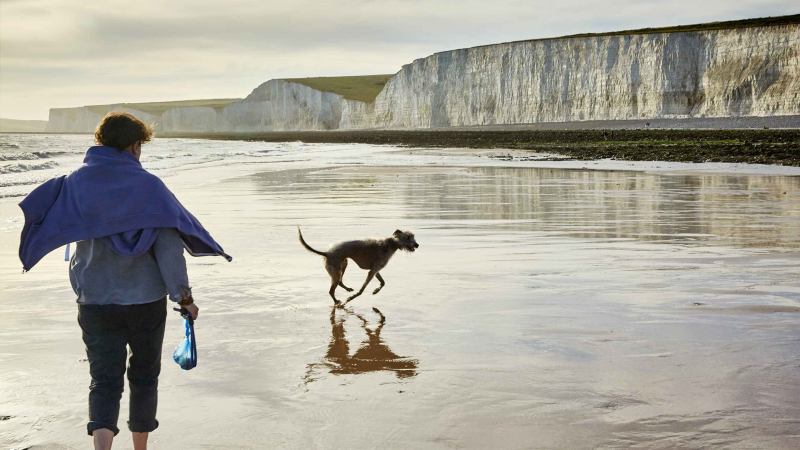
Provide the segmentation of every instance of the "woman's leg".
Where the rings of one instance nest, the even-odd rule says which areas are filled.
[[[127,355],[125,325],[119,321],[119,309],[112,305],[79,305],[78,321],[80,325],[90,367],[91,380],[89,398],[89,414],[90,420],[87,426],[88,435],[93,435],[96,430],[106,430],[111,432],[111,438],[119,432],[117,425],[119,413],[119,404],[124,385],[125,361]],[[101,433],[97,436],[103,441],[108,438],[107,433]]]
[[[110,450],[112,446],[114,436],[115,436],[114,432],[108,429],[104,428],[100,428],[93,431],[92,435],[93,437],[93,442],[95,450]]]
[[[129,306],[128,324],[130,329],[129,342],[131,353],[127,374],[130,388],[130,395],[129,428],[134,434],[134,444],[137,439],[143,439],[146,446],[147,434],[159,427],[156,419],[158,378],[160,373],[162,348],[165,326],[166,314],[166,299],[146,304]]]
[[[149,433],[145,432],[132,432],[133,446],[135,450],[147,450],[147,442]]]

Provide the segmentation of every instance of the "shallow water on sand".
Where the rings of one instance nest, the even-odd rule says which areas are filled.
[[[504,448],[691,447],[797,448],[800,436],[800,176],[771,175],[769,169],[734,166],[621,164],[616,162],[506,162],[439,153],[412,154],[385,147],[289,144],[275,149],[271,157],[254,156],[245,143],[236,143],[240,155],[233,165],[201,160],[190,168],[165,168],[165,181],[235,258],[229,265],[220,258],[190,259],[190,274],[202,315],[197,324],[200,366],[182,373],[169,357],[182,329],[177,316],[168,325],[161,384],[160,428],[151,438],[157,448]],[[20,217],[11,200],[0,203],[3,223],[0,238],[0,418],[0,448],[54,444],[83,449],[87,371],[62,255],[55,252],[29,273],[21,276],[14,256]],[[413,230],[420,245],[417,253],[397,253],[382,273],[387,285],[374,297],[369,288],[344,309],[332,309],[321,258],[302,249],[295,236],[298,224],[311,245],[320,249],[340,240],[387,236],[397,228]],[[345,276],[345,284],[358,288],[366,273],[351,263]]]

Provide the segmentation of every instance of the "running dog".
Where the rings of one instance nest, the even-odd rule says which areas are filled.
[[[378,293],[386,284],[379,271],[384,268],[397,250],[402,250],[413,252],[419,247],[412,232],[396,230],[391,237],[383,239],[367,239],[342,242],[332,246],[326,253],[314,249],[306,243],[298,226],[299,240],[306,249],[325,258],[325,267],[331,278],[331,285],[329,293],[335,305],[343,305],[335,296],[335,287],[340,286],[349,292],[354,290],[343,284],[342,279],[348,263],[347,258],[351,259],[361,268],[369,271],[366,279],[359,291],[347,298],[345,305],[362,294],[369,282],[375,277],[380,282],[380,286],[373,291],[373,295]]]

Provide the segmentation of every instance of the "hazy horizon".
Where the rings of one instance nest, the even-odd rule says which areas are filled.
[[[795,3],[782,0],[744,0],[734,4],[721,0],[711,0],[701,5],[684,0],[669,2],[618,0],[580,2],[572,0],[560,3],[511,0],[497,2],[489,6],[476,0],[438,2],[432,5],[421,0],[364,1],[350,0],[331,5],[304,0],[292,3],[236,0],[221,7],[210,1],[138,2],[133,10],[118,0],[106,2],[102,5],[60,0],[0,0],[0,118],[22,120],[47,120],[49,108],[102,104],[245,97],[251,90],[269,79],[395,73],[405,64],[439,51],[510,41],[561,36],[571,34],[678,25],[792,14],[797,12]]]

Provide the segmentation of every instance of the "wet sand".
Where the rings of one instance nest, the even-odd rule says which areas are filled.
[[[220,258],[193,258],[189,268],[201,314],[197,325],[200,365],[190,372],[181,371],[169,358],[182,330],[177,316],[168,323],[161,380],[160,429],[151,437],[155,448],[614,448],[635,446],[651,448],[798,448],[800,437],[800,176],[610,170],[602,161],[592,170],[488,160],[466,161],[443,155],[391,167],[344,155],[321,162],[311,154],[278,164],[201,167],[165,178],[168,184],[235,258],[229,265]],[[14,256],[19,219],[13,202],[0,203],[0,284],[0,448],[87,447],[84,429],[88,372],[62,256],[55,252],[28,274],[20,275]],[[344,309],[332,309],[321,258],[302,249],[295,236],[298,224],[310,245],[319,248],[340,240],[387,235],[397,228],[413,230],[421,246],[417,253],[397,253],[383,272],[387,285],[376,297],[367,292]],[[358,287],[366,274],[351,264],[344,283]],[[129,433],[121,432],[121,448],[128,448]],[[336,156],[336,147],[319,150]]]
[[[174,137],[194,137],[227,140],[246,140],[272,142],[301,141],[311,143],[352,143],[394,145],[422,148],[516,149],[526,151],[532,158],[538,153],[558,154],[560,158],[567,158],[580,160],[607,159],[638,161],[719,162],[800,166],[800,130],[798,126],[799,116],[790,116],[794,120],[790,129],[730,129],[681,129],[657,128],[657,122],[652,129],[649,121],[633,121],[634,126],[602,128],[602,123],[596,128],[572,128],[584,124],[579,122],[563,126],[557,124],[517,125],[405,130],[379,130],[290,131],[278,132],[218,134],[170,134]]]

